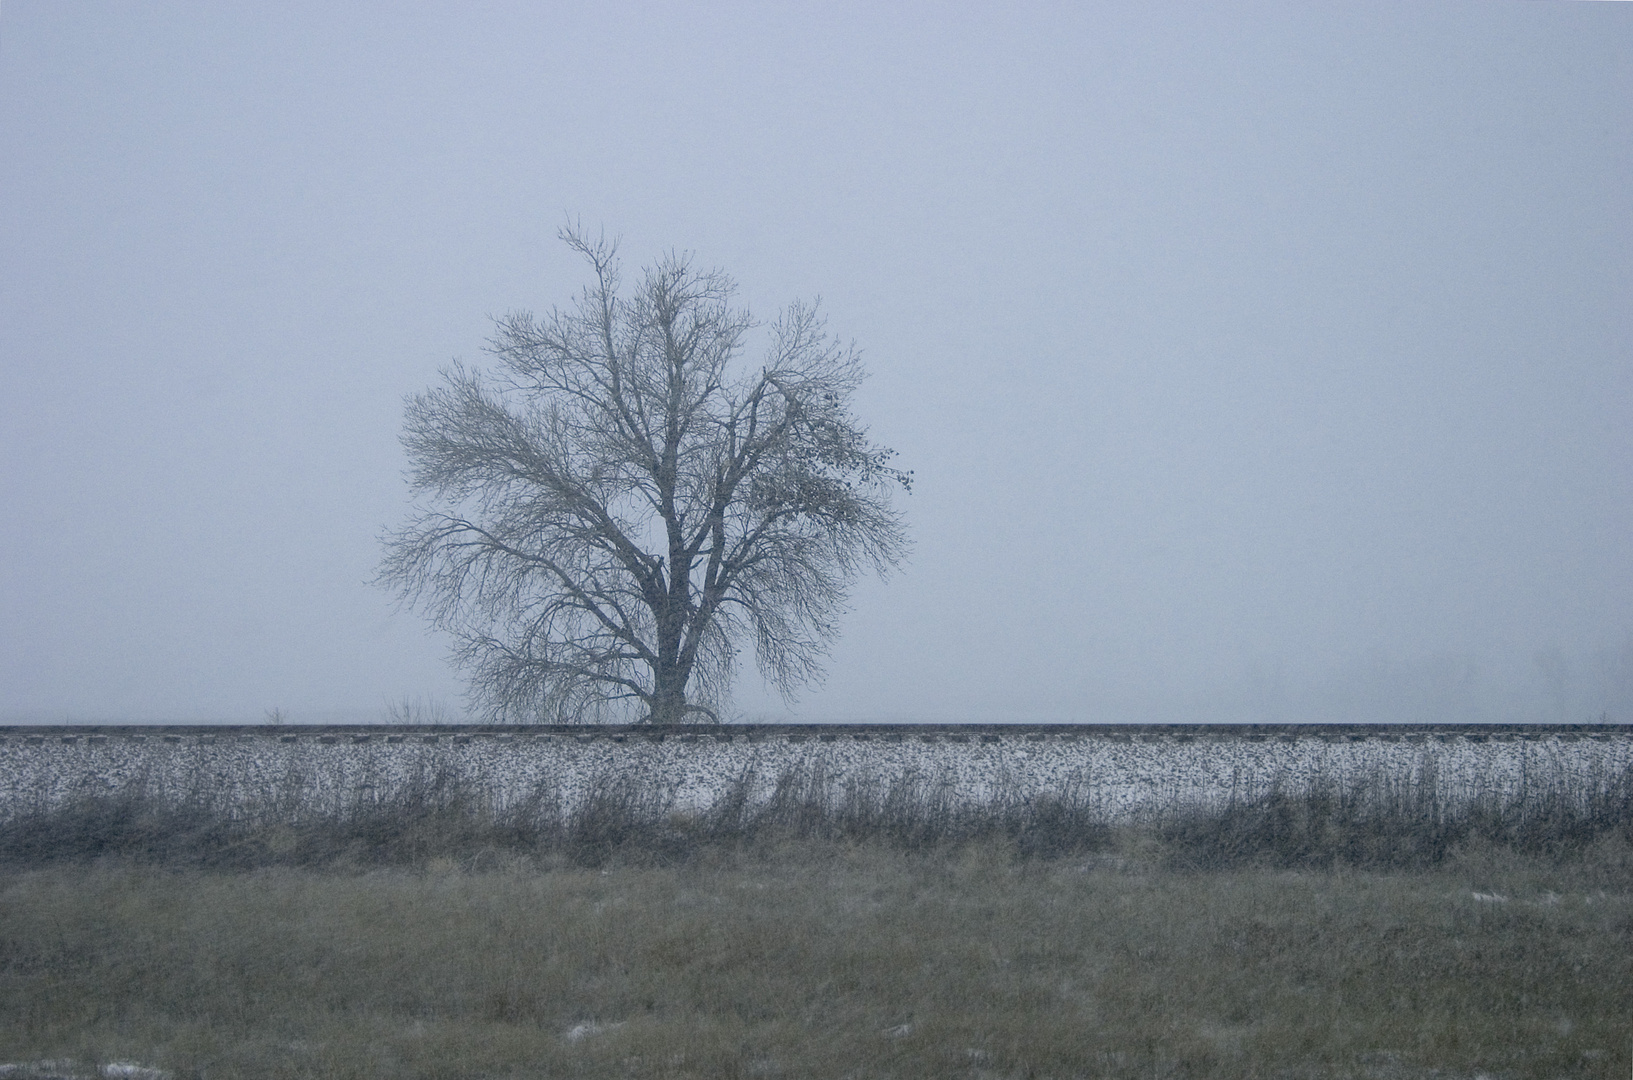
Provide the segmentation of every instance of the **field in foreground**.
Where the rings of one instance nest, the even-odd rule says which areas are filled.
[[[91,861],[11,869],[0,874],[0,1061],[141,1062],[181,1077],[1232,1077],[1628,1077],[1633,997],[1633,861],[1624,837],[1612,836],[1566,860],[1493,849],[1410,870],[1179,868],[1138,847],[1049,860],[1021,857],[997,840],[920,853],[880,844],[809,841],[659,865],[547,866],[521,857],[475,866],[444,858],[382,869],[278,866],[231,870]]]

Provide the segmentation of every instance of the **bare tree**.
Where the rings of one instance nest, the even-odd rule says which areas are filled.
[[[888,467],[894,452],[871,442],[848,408],[863,373],[856,351],[831,339],[814,307],[795,303],[770,328],[769,350],[757,370],[740,362],[752,319],[732,302],[735,286],[722,272],[696,270],[688,257],[672,255],[645,270],[632,296],[621,295],[616,245],[571,228],[561,238],[588,261],[595,276],[572,309],[500,318],[487,350],[499,366],[489,374],[457,364],[443,371],[444,383],[408,400],[404,436],[414,490],[434,502],[388,538],[380,578],[457,638],[456,658],[470,671],[472,701],[496,718],[569,721],[626,718],[669,724],[698,716],[716,720],[734,672],[736,644],[752,636],[759,669],[786,694],[817,676],[850,585],[864,568],[884,575],[901,561],[908,543],[889,490],[910,487],[912,474]]]

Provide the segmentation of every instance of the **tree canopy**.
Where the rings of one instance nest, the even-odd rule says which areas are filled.
[[[629,719],[657,723],[720,718],[743,642],[752,638],[758,669],[786,695],[819,676],[850,586],[864,569],[887,575],[908,550],[904,524],[889,500],[894,488],[910,489],[912,474],[890,467],[893,451],[873,443],[849,407],[864,374],[858,352],[829,336],[816,306],[794,302],[771,325],[759,364],[743,359],[755,322],[734,300],[735,284],[722,271],[697,269],[686,255],[671,255],[644,269],[633,291],[623,293],[616,245],[569,228],[561,235],[590,265],[594,277],[573,305],[539,318],[522,311],[499,318],[486,352],[497,362],[489,371],[456,363],[443,371],[443,383],[408,400],[403,438],[420,507],[405,527],[387,536],[380,578],[456,638],[456,659],[469,671],[471,701],[495,719],[563,722]]]

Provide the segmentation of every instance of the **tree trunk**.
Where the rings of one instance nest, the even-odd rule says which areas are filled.
[[[677,724],[685,721],[686,707],[685,689],[688,673],[683,671],[678,664],[663,663],[657,671],[651,709],[647,722],[657,724]]]

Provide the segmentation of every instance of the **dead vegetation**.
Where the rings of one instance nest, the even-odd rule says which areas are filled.
[[[357,803],[344,814],[211,813],[128,795],[0,824],[0,1063],[138,1063],[174,1077],[1326,1077],[1627,1076],[1626,1017],[1633,1012],[1633,838],[1625,782],[1571,799],[1534,791],[1528,800],[1445,807],[1383,784],[1256,800],[1206,815],[1177,809],[1137,825],[1106,827],[1074,801],[961,808],[930,786],[837,790],[791,775],[761,807],[727,799],[705,814],[683,815],[655,794],[609,781],[570,815],[547,796],[501,810],[471,791],[432,781],[386,805]]]

